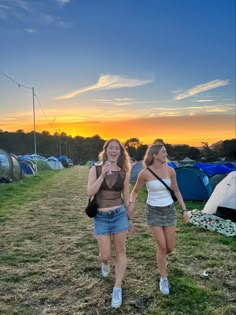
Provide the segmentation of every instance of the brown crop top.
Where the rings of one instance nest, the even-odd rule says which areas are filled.
[[[124,182],[126,173],[123,169],[119,171],[112,171],[112,174],[106,176],[101,185],[99,190],[96,195],[96,199],[98,204],[98,208],[107,208],[117,206],[119,206],[123,204],[122,193],[121,195],[124,186]],[[101,166],[96,166],[97,170],[97,177],[99,177],[101,173]]]

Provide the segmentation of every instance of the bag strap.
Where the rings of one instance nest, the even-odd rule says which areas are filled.
[[[98,178],[100,174],[98,172],[98,166],[95,165],[96,171],[96,178]]]
[[[148,167],[146,168],[161,182],[171,193],[173,191],[159,176]]]
[[[96,173],[96,178],[98,178],[99,177],[98,166],[95,165]],[[93,200],[94,199],[95,199],[97,194],[93,195],[95,196],[89,198],[89,201]]]

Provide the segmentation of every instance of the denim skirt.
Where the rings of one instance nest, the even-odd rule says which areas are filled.
[[[109,235],[118,233],[124,231],[128,231],[129,225],[127,213],[127,211],[123,204],[117,208],[113,210],[107,211],[100,211],[98,210],[96,215],[94,218],[94,229],[95,235]]]
[[[146,206],[146,220],[148,225],[151,226],[158,226],[162,227],[167,226],[176,226],[176,210],[174,204],[162,207],[152,206],[148,204]]]

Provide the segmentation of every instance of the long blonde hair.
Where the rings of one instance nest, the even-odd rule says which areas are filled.
[[[159,153],[160,149],[165,145],[161,143],[157,143],[159,144],[153,144],[150,146],[148,148],[145,154],[143,162],[144,166],[150,166],[153,162],[153,155]]]
[[[101,160],[104,164],[107,159],[107,148],[112,141],[113,141],[117,142],[120,148],[120,155],[118,159],[117,164],[121,169],[127,172],[130,171],[130,160],[129,155],[127,151],[123,145],[122,145],[118,139],[113,138],[106,141],[103,146],[103,150],[99,153],[99,160]]]

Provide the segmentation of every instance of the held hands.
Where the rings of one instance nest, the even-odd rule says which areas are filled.
[[[130,218],[131,219],[133,215],[134,211],[134,202],[130,202],[127,209],[128,218]]]

